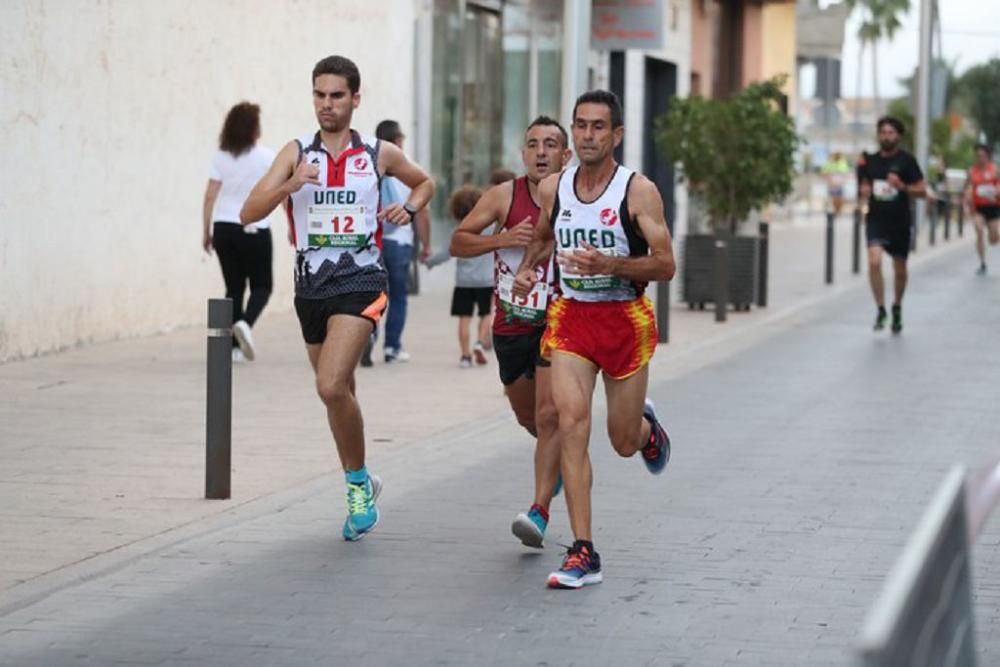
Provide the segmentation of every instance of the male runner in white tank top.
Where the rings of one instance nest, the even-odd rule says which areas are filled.
[[[655,315],[644,291],[647,281],[672,279],[676,268],[659,190],[650,180],[615,163],[613,152],[624,136],[621,106],[617,96],[605,91],[591,91],[576,99],[572,129],[574,148],[581,164],[544,179],[539,185],[540,211],[535,236],[516,275],[514,293],[528,295],[536,281],[536,267],[548,260],[556,250],[560,295],[548,308],[546,331],[541,342],[542,356],[552,359],[552,390],[559,418],[561,467],[574,542],[559,569],[548,576],[547,585],[556,588],[577,588],[602,581],[600,558],[592,543],[590,494],[593,474],[588,453],[592,397],[598,373],[603,373],[607,405],[609,439],[617,452],[627,458],[641,451],[648,470],[655,474],[661,473],[669,457],[669,440],[646,397],[648,366],[657,342]]]
[[[356,397],[354,373],[370,335],[386,307],[387,274],[381,254],[381,223],[410,224],[417,210],[423,208],[432,197],[435,185],[424,171],[409,161],[397,146],[362,136],[351,128],[352,113],[360,105],[360,76],[355,63],[341,56],[331,56],[318,62],[313,71],[313,102],[320,130],[285,144],[269,170],[251,192],[240,214],[244,226],[262,219],[284,200],[290,201],[293,238],[296,246],[295,303],[319,395],[326,407],[329,423],[346,476],[348,515],[342,532],[346,540],[358,540],[377,525],[379,514],[374,502],[381,488],[381,480],[367,471],[362,413]],[[379,210],[379,184],[384,175],[393,175],[412,189],[408,200]]]

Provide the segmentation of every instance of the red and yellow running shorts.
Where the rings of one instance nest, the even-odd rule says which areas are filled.
[[[542,358],[550,361],[553,352],[561,352],[574,355],[592,363],[613,379],[624,379],[636,373],[649,363],[655,351],[658,335],[653,307],[648,297],[643,296],[633,301],[586,302],[559,297],[548,307],[547,326],[540,344]]]

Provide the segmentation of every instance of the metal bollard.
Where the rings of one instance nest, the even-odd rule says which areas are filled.
[[[852,267],[852,272],[857,275],[860,271],[861,255],[861,238],[862,212],[860,208],[855,208],[853,216],[853,244]]]
[[[713,290],[715,306],[715,322],[726,322],[729,297],[728,290],[728,245],[726,241],[718,238],[715,242],[713,281]]]
[[[231,495],[231,438],[232,404],[232,327],[233,306],[231,299],[209,299],[208,308],[206,422],[206,464],[205,499],[228,499]]]
[[[936,203],[932,203],[928,208],[928,223],[929,245],[934,246],[936,242],[937,212]]]
[[[670,283],[667,281],[658,281],[656,295],[656,320],[658,332],[658,343],[669,343],[669,312],[670,308],[669,293]]]
[[[965,207],[964,204],[959,204],[958,209],[958,219],[957,223],[958,227],[958,236],[961,238],[963,235],[963,228]]]
[[[826,231],[825,254],[825,284],[832,284],[834,279],[834,269],[833,265],[834,257],[834,223],[835,215],[832,211],[828,211],[826,218]]]
[[[759,225],[758,256],[758,274],[757,307],[767,307],[768,269],[769,229],[769,223],[763,220]]]
[[[952,202],[950,198],[947,198],[944,203],[944,239],[946,242],[950,240],[951,217],[952,207]]]

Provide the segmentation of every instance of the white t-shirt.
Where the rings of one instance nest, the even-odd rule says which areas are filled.
[[[398,179],[392,176],[388,176],[383,179],[382,186],[382,207],[384,208],[393,203],[405,204],[408,200],[411,189]],[[414,233],[412,224],[400,226],[387,222],[383,226],[383,239],[390,240],[401,245],[412,246],[414,241]]]
[[[220,181],[221,187],[213,208],[212,221],[239,224],[241,209],[251,190],[269,169],[275,157],[275,153],[268,148],[258,145],[236,158],[229,152],[218,150],[211,161],[209,173],[210,179]],[[262,229],[270,228],[270,221],[267,218],[251,226]]]

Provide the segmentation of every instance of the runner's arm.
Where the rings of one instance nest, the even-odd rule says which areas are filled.
[[[420,246],[420,259],[423,260],[430,256],[430,215],[426,207],[416,213],[414,221],[417,239]]]
[[[394,176],[411,189],[407,204],[418,210],[424,208],[431,199],[435,190],[434,182],[422,168],[408,159],[404,152],[397,146],[389,142],[380,142],[378,159],[384,175]],[[403,210],[403,204],[392,204],[382,211],[383,217],[396,224],[406,224],[410,222],[408,213]],[[398,215],[392,212],[397,207],[406,218],[402,220]]]
[[[295,166],[299,159],[299,147],[296,141],[291,141],[279,152],[268,171],[252,189],[240,212],[240,222],[244,225],[255,223],[267,217],[273,210],[293,193],[302,187],[305,181],[299,182],[299,173],[313,175],[309,182],[319,183],[314,173],[319,171],[314,167],[310,171],[305,163]]]
[[[512,183],[506,182],[495,186],[486,191],[466,217],[461,222],[453,233],[449,249],[450,254],[455,257],[476,257],[507,246],[510,239],[510,233],[506,230],[500,233],[483,236],[482,232],[491,225],[496,224],[510,205],[513,194]]]
[[[646,177],[637,175],[627,194],[628,207],[649,247],[649,252],[646,256],[634,257],[606,256],[590,247],[583,251],[574,251],[574,262],[578,254],[588,256],[594,265],[582,267],[584,271],[590,271],[594,274],[609,274],[629,280],[646,282],[672,279],[676,269],[670,233],[665,218],[662,199],[655,185]]]

